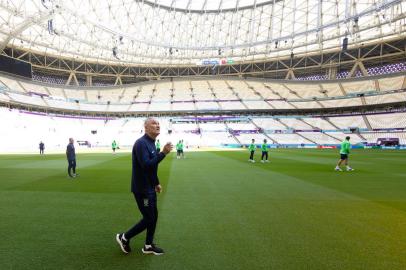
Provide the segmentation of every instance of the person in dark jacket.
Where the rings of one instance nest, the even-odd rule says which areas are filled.
[[[43,155],[44,153],[45,146],[43,142],[42,141],[39,143],[40,155]]]
[[[78,174],[76,174],[76,156],[75,151],[74,142],[73,138],[69,138],[69,143],[67,146],[66,154],[68,162],[68,173],[69,177],[74,178],[78,176]],[[72,175],[71,171],[72,169],[73,173]]]
[[[173,148],[172,143],[167,143],[163,148],[161,152],[157,153],[155,143],[155,139],[160,133],[160,126],[158,121],[153,118],[149,118],[144,122],[145,134],[135,142],[132,152],[132,174],[131,189],[138,207],[142,215],[142,219],[125,233],[120,233],[116,235],[116,239],[122,251],[127,254],[131,252],[130,243],[130,239],[137,235],[145,230],[147,231],[145,244],[141,251],[145,254],[151,254],[160,255],[164,253],[162,249],[156,246],[153,241],[158,216],[157,203],[157,197],[156,192],[160,193],[162,189],[157,175],[158,165]]]

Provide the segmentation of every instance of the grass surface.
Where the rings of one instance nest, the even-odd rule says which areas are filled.
[[[133,253],[123,256],[114,240],[115,234],[126,230],[139,219],[140,215],[130,192],[131,154],[82,154],[77,156],[79,179],[71,181],[66,176],[67,163],[63,155],[0,155],[0,269],[220,269],[406,269],[406,152],[370,150],[354,151],[350,158],[355,172],[333,172],[338,155],[336,150],[279,149],[270,151],[271,163],[247,163],[248,152],[203,152],[187,153],[187,158],[181,161],[169,155],[161,164],[159,174],[165,191],[158,197],[159,213],[156,241],[167,253],[161,257],[143,255],[140,250],[145,238],[145,233],[132,240]]]

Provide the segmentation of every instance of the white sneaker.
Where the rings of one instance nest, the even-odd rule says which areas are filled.
[[[261,163],[265,163],[265,161],[263,160],[261,160]]]
[[[352,168],[347,168],[347,171],[354,171],[354,169]]]
[[[335,171],[342,171],[342,169],[337,167],[336,166]]]
[[[252,163],[255,163],[255,160],[252,160]]]
[[[271,162],[269,160],[265,160],[265,162]]]

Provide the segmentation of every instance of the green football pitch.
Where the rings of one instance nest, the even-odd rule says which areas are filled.
[[[115,234],[124,231],[140,219],[140,215],[130,191],[131,154],[79,154],[77,158],[79,178],[71,180],[66,177],[67,163],[63,155],[0,155],[0,269],[248,269],[406,269],[406,151],[355,150],[350,157],[354,172],[337,172],[333,170],[338,157],[337,150],[277,149],[270,152],[270,163],[248,163],[248,151],[196,152],[186,153],[186,159],[177,160],[173,153],[161,163],[159,173],[164,192],[158,196],[159,217],[155,242],[167,252],[164,256],[142,255],[141,250],[146,233],[134,238],[131,243],[133,253],[123,255],[115,240]]]

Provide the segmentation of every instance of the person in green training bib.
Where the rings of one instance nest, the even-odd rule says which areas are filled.
[[[263,141],[263,145],[262,143],[261,148],[262,153],[261,160],[262,163],[269,162],[268,157],[268,152],[267,141],[265,138]]]
[[[348,156],[350,152],[351,145],[349,141],[351,137],[347,136],[343,142],[341,143],[340,152],[340,159],[337,164],[335,168],[336,171],[341,171],[343,170],[339,167],[343,164],[343,162],[346,167],[347,172],[348,171],[352,171],[355,170],[351,168],[348,164]]]
[[[254,156],[255,150],[256,148],[255,141],[256,140],[252,139],[252,143],[249,145],[248,149],[250,152],[250,156],[248,161],[254,163],[255,163]]]
[[[181,149],[181,141],[180,139],[176,145],[177,155],[177,159],[180,159]]]
[[[112,145],[113,154],[115,154],[115,152],[117,148],[117,144],[115,140],[113,140]]]
[[[182,139],[180,142],[180,154],[182,158],[185,158],[184,151],[184,143]]]
[[[159,153],[160,151],[160,142],[158,139],[156,142],[156,152]]]

